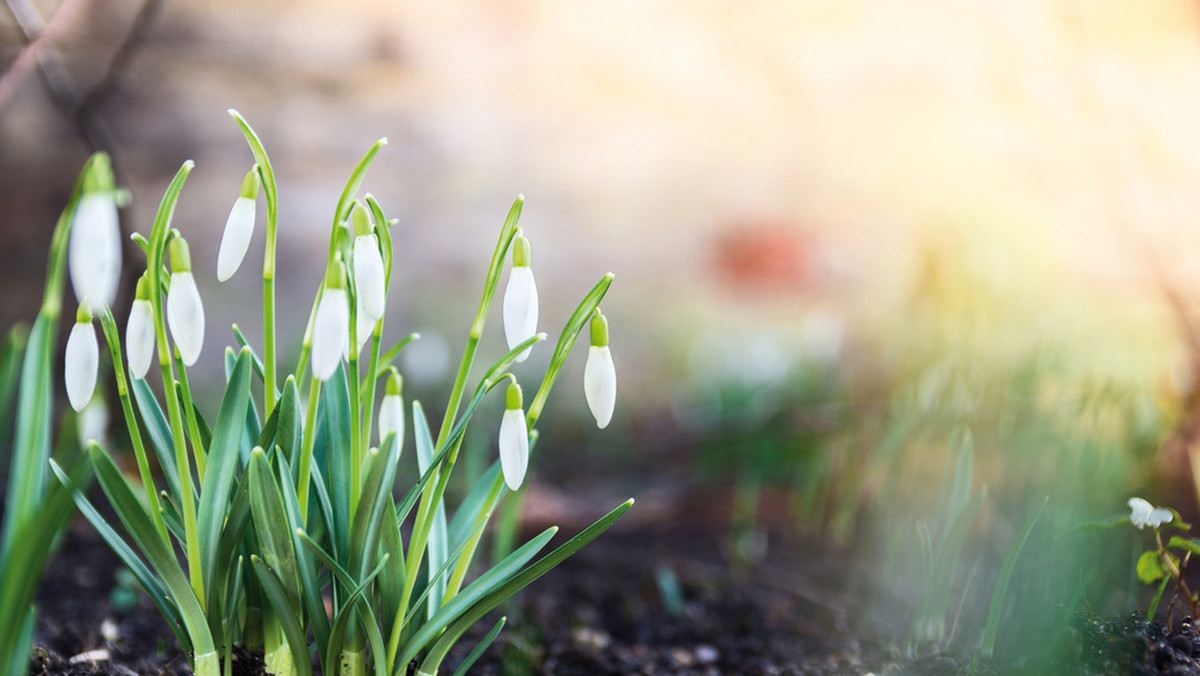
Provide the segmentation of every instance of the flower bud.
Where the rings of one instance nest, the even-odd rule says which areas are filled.
[[[167,297],[167,318],[169,327],[176,346],[185,365],[190,366],[196,362],[202,349],[205,329],[205,317],[203,305],[191,269],[190,255],[187,243],[182,237],[175,236],[170,243],[169,248],[172,271]]]
[[[402,395],[403,380],[396,370],[392,369],[386,385],[385,394],[381,402],[379,413],[378,425],[379,443],[383,444],[387,437],[393,433],[402,441],[405,431],[405,419]]]
[[[314,377],[322,381],[328,380],[336,370],[341,359],[348,349],[349,309],[344,265],[339,258],[335,258],[327,271],[325,288],[320,299],[314,320],[311,351],[311,364]]]
[[[536,334],[539,309],[537,290],[530,264],[530,248],[528,240],[520,235],[519,232],[513,243],[513,262],[505,292],[503,303],[503,320],[507,344],[510,350]],[[528,356],[531,348],[527,348],[518,355],[517,361],[522,363]]]
[[[352,218],[356,235],[353,248],[353,265],[355,285],[361,304],[372,324],[384,315],[386,295],[385,269],[378,241],[368,210],[360,204],[352,210]]]
[[[585,366],[584,381],[585,397],[591,412],[596,420],[598,428],[603,429],[609,424],[615,407],[616,389],[616,379],[615,368],[608,345],[608,329],[607,320],[597,308],[591,319],[590,328],[591,345]]]
[[[90,312],[86,306],[80,306],[77,315],[77,320],[69,335],[65,352],[64,379],[69,402],[73,409],[78,412],[83,410],[92,397],[96,384],[99,362],[99,350]]]
[[[108,156],[100,153],[92,162],[72,224],[68,249],[68,271],[78,303],[93,309],[111,305],[115,297],[121,266],[121,246],[115,187]]]
[[[136,296],[131,307],[126,329],[126,353],[131,375],[134,379],[143,379],[149,370],[153,358],[155,346],[155,334],[152,305],[149,298],[149,286],[148,279],[144,273],[137,283]]]
[[[222,282],[228,280],[239,268],[248,249],[254,231],[256,201],[260,186],[260,180],[256,164],[244,177],[239,197],[235,201],[228,216],[218,254],[217,279]]]
[[[508,387],[506,394],[506,408],[501,423],[499,434],[499,452],[504,479],[510,490],[514,491],[520,488],[526,473],[529,453],[528,442],[528,431],[522,401],[522,392],[519,385],[513,381]]]

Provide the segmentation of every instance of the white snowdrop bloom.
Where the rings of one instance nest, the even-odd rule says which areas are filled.
[[[1173,521],[1173,515],[1169,510],[1162,508],[1155,508],[1151,503],[1141,498],[1135,497],[1128,500],[1128,505],[1131,511],[1130,522],[1140,530],[1147,526],[1157,529],[1162,525]]]
[[[513,266],[510,273],[503,301],[503,322],[507,344],[510,350],[536,334],[539,310],[539,305],[536,285],[530,264],[530,247],[527,239],[518,234],[513,244]],[[518,355],[517,361],[522,363],[528,356],[532,348],[527,348]]]
[[[349,304],[345,286],[345,275],[344,266],[340,260],[335,260],[327,273],[326,287],[322,294],[314,320],[311,348],[311,364],[314,377],[322,381],[328,380],[336,370],[339,362],[348,349],[349,331]]]
[[[591,345],[585,366],[584,379],[585,398],[599,428],[603,429],[609,424],[615,407],[616,393],[616,381],[615,366],[608,345],[608,327],[606,319],[597,308],[591,320],[590,329]]]
[[[353,269],[355,285],[360,302],[360,307],[364,308],[372,324],[384,315],[386,300],[386,273],[378,239],[374,232],[375,226],[368,211],[361,203],[354,207],[351,215],[355,237],[353,248]]]
[[[94,441],[102,445],[107,435],[109,424],[109,414],[107,405],[103,398],[95,395],[77,416],[77,433],[82,447],[86,448],[89,442]]]
[[[356,329],[357,351],[360,352],[365,344],[370,340],[376,323],[376,319],[371,318],[368,313],[363,304],[363,298],[361,294],[357,297],[356,308]]]
[[[144,276],[138,280],[136,297],[131,307],[125,334],[126,353],[131,376],[136,379],[144,379],[149,369],[154,355],[155,338],[152,306],[148,298],[148,279]]]
[[[205,314],[201,298],[191,269],[190,256],[186,241],[181,237],[175,237],[169,245],[172,270],[167,297],[167,318],[169,327],[176,346],[185,365],[190,366],[196,362],[202,349],[205,330]]]
[[[91,317],[86,307],[81,306],[76,322],[69,335],[65,352],[64,379],[69,402],[76,412],[82,411],[91,399],[95,388],[99,363],[99,348]]]
[[[528,430],[524,411],[522,409],[522,395],[520,386],[515,383],[510,384],[506,393],[506,408],[501,421],[498,444],[502,472],[506,483],[510,490],[516,491],[520,488],[527,470],[529,452],[528,441]]]
[[[74,292],[79,303],[93,309],[111,305],[115,297],[121,266],[121,241],[112,173],[106,155],[100,155],[94,162],[85,181],[84,190],[76,211],[71,229],[68,251],[68,270]]]
[[[379,443],[383,444],[387,437],[394,433],[402,442],[405,431],[405,419],[402,395],[402,380],[397,371],[393,369],[386,384],[385,395],[381,402],[379,411],[378,426]]]
[[[227,219],[218,254],[217,269],[217,279],[224,283],[238,270],[248,249],[254,230],[256,210],[256,200],[260,184],[256,165],[245,176],[239,196],[235,201]]]

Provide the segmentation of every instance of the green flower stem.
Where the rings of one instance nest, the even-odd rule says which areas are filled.
[[[363,379],[359,391],[359,396],[363,403],[363,408],[361,430],[361,437],[365,440],[365,445],[369,446],[370,442],[375,398],[374,394],[377,388],[377,382],[380,376],[379,360],[382,329],[382,320],[375,322],[372,334],[370,352],[367,373]]]
[[[174,357],[178,371],[181,396],[196,464],[199,487],[202,491],[205,475],[207,451],[204,446],[200,433],[194,405],[192,400],[186,366],[183,362],[177,346],[174,350]]]
[[[301,519],[301,523],[307,523],[307,512],[310,482],[311,478],[311,465],[315,442],[315,432],[318,400],[320,396],[321,386],[321,381],[314,377],[311,381],[302,441],[302,447],[299,471],[299,482],[297,490]]]
[[[202,609],[207,605],[207,597],[204,593],[195,499],[191,471],[179,402],[175,390],[175,379],[170,349],[167,341],[163,303],[165,292],[159,272],[163,270],[163,258],[169,237],[169,225],[178,195],[184,181],[194,165],[190,160],[183,164],[168,188],[155,219],[148,255],[150,298],[153,310],[156,347],[175,450],[180,494],[180,508],[183,513],[186,556],[191,584]],[[219,663],[214,654],[214,674]],[[202,656],[196,658],[197,674]]]
[[[100,315],[101,324],[110,352],[118,394],[130,439],[133,446],[139,472],[149,505],[151,516],[164,543],[169,547],[171,543],[162,515],[160,505],[138,423],[133,410],[121,354],[121,346],[115,320],[109,308],[104,307]]]
[[[477,548],[484,529],[479,526],[490,520],[494,507],[484,510],[477,516],[472,535],[464,547],[447,584],[446,601],[452,599],[459,591],[468,571],[470,561]],[[490,507],[495,505],[505,487],[502,476],[499,481],[494,481],[483,504]]]

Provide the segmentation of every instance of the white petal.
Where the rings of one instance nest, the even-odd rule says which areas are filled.
[[[125,336],[127,357],[131,376],[136,379],[143,379],[149,370],[154,353],[155,345],[155,338],[151,303],[147,300],[135,300],[131,307]]]
[[[499,450],[502,472],[509,489],[515,491],[521,487],[527,468],[529,451],[528,446],[528,432],[524,412],[519,409],[506,410],[503,416],[499,433]]]
[[[102,399],[94,398],[79,413],[77,420],[77,429],[80,443],[84,448],[91,440],[102,444],[107,434],[109,422],[108,408]]]
[[[592,414],[596,420],[598,428],[603,429],[609,424],[614,410],[616,397],[616,380],[615,367],[608,347],[591,346],[585,367],[584,380],[585,397]]]
[[[167,300],[167,320],[173,338],[185,365],[190,366],[196,362],[202,349],[205,329],[205,317],[203,305],[192,272],[176,272],[171,274]]]
[[[383,397],[380,407],[378,425],[379,443],[383,444],[389,434],[395,433],[399,436],[404,436],[405,422],[402,397],[395,395],[387,395]]]
[[[1131,511],[1130,522],[1140,530],[1148,526],[1155,528],[1171,521],[1173,516],[1169,510],[1155,507],[1144,499],[1135,497],[1128,500],[1128,505]]]
[[[376,320],[370,317],[362,302],[361,294],[358,299],[356,310],[356,331],[357,349],[360,353],[362,348],[370,339],[375,326]]]
[[[236,272],[243,260],[252,238],[255,222],[255,200],[245,197],[239,197],[235,202],[228,216],[218,254],[217,271],[218,280],[222,282],[227,280]]]
[[[377,239],[374,234],[357,236],[354,243],[353,262],[355,284],[363,306],[371,320],[378,320],[383,316],[385,307],[385,270]]]
[[[345,289],[332,288],[324,290],[314,321],[311,351],[311,363],[314,376],[323,381],[328,380],[334,373],[347,348],[348,342],[349,308]]]
[[[1169,510],[1162,508],[1155,508],[1149,515],[1147,522],[1151,527],[1156,528],[1173,520],[1173,515]]]
[[[511,268],[503,302],[503,320],[507,344],[510,350],[522,342],[534,336],[537,330],[539,306],[536,286],[531,268],[524,266]],[[528,356],[531,348],[527,348],[517,358],[518,362],[524,361]]]
[[[113,304],[121,268],[121,244],[116,205],[110,193],[91,193],[81,197],[72,226],[68,254],[68,268],[74,292],[80,304],[95,309]]]
[[[99,360],[99,352],[97,340],[93,326],[89,323],[76,323],[70,332],[65,351],[64,379],[69,402],[75,411],[82,411],[92,397],[96,383]]]

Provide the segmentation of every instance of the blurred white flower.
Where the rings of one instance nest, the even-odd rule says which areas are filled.
[[[536,334],[539,310],[539,304],[536,285],[530,265],[530,250],[528,240],[518,234],[513,243],[513,266],[510,272],[503,301],[503,322],[507,344],[510,350]],[[518,355],[516,362],[522,362],[527,358],[532,348],[527,348]]]
[[[64,379],[69,402],[76,412],[82,411],[91,399],[95,388],[99,363],[99,351],[97,339],[91,319],[85,308],[81,308],[80,315],[70,333],[66,346],[64,364]]]
[[[502,472],[506,483],[510,490],[516,491],[520,488],[527,470],[529,452],[528,441],[528,430],[521,400],[521,388],[515,383],[511,383],[506,394],[506,408],[501,421],[498,444]]]
[[[331,288],[326,287],[322,295],[314,321],[311,350],[311,364],[314,376],[322,381],[328,380],[335,371],[348,346],[349,316],[348,298],[344,288],[337,287]]]
[[[256,165],[245,176],[240,193],[229,213],[218,252],[217,277],[220,282],[227,281],[240,267],[251,241],[255,224],[256,200],[260,184]]]
[[[590,345],[588,357],[585,365],[584,380],[585,397],[592,414],[596,420],[598,428],[603,429],[609,424],[615,407],[616,391],[616,381],[615,366],[609,349],[608,328],[607,320],[597,307],[590,321]]]
[[[385,269],[376,234],[357,235],[354,244],[353,259],[356,288],[363,308],[372,325],[383,316],[385,308]]]
[[[115,297],[121,266],[121,245],[115,196],[112,191],[84,193],[78,205],[71,230],[68,255],[68,267],[72,286],[79,304],[94,310],[111,305]]]
[[[107,404],[102,397],[96,396],[80,411],[77,420],[77,432],[81,446],[86,449],[88,443],[94,441],[99,444],[104,445],[109,425],[109,416]]]
[[[1148,526],[1155,529],[1173,520],[1173,515],[1170,510],[1154,507],[1151,503],[1141,498],[1135,497],[1129,499],[1127,503],[1131,511],[1130,522],[1140,530]]]
[[[379,443],[383,444],[387,437],[394,433],[402,442],[405,430],[405,419],[402,395],[402,379],[394,369],[388,380],[383,398],[380,405],[378,424]]]

